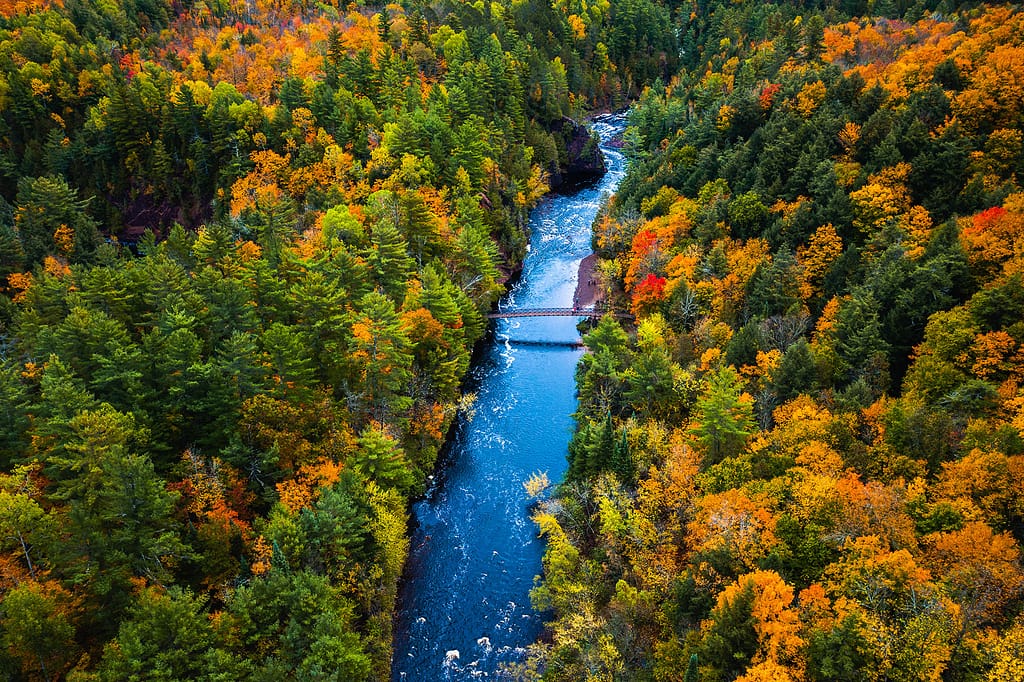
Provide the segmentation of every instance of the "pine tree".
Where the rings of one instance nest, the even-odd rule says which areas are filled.
[[[290,196],[283,196],[279,200],[269,202],[263,206],[258,206],[251,218],[256,229],[259,244],[268,263],[275,267],[280,263],[282,252],[291,242],[295,236],[295,229],[296,207]]]
[[[410,343],[402,329],[393,303],[379,292],[372,292],[360,300],[358,313],[352,324],[352,335],[349,345],[349,352],[361,380],[362,394],[371,415],[379,422],[384,422],[386,418],[402,412],[410,407],[412,401],[406,394],[410,377],[411,357],[408,352]]]
[[[611,471],[617,474],[620,480],[626,484],[631,484],[635,473],[627,437],[627,431],[624,426],[621,431],[621,436],[614,444],[611,458],[609,463]]]
[[[591,430],[591,438],[588,444],[588,452],[586,468],[584,474],[588,478],[600,473],[611,469],[615,452],[615,428],[609,413],[596,432]]]
[[[168,679],[198,679],[210,676],[235,676],[243,674],[238,660],[226,651],[218,648],[215,634],[206,611],[206,599],[175,586],[166,589],[153,587],[143,590],[136,598],[125,620],[121,624],[116,638],[106,650],[98,668],[98,680],[132,679],[136,677],[153,676]],[[166,642],[174,642],[173,646],[165,646]]]
[[[717,463],[725,458],[739,453],[748,438],[754,431],[751,402],[742,395],[740,378],[731,367],[726,366],[710,375],[703,395],[697,400],[696,417],[690,431],[705,448],[704,466]]]
[[[350,470],[342,473],[338,481],[321,492],[312,509],[303,509],[298,520],[306,536],[305,551],[307,564],[324,571],[329,575],[341,575],[367,560],[370,543],[370,531],[366,524],[372,512],[368,507],[362,481]],[[353,468],[356,473],[377,484],[386,486],[395,472],[395,457],[401,453],[395,442],[380,431],[368,426],[359,437],[359,447],[353,459]]]
[[[411,13],[408,18],[410,30],[410,41],[419,42],[425,45],[430,45],[429,32],[429,28],[420,8],[416,7]]]
[[[30,421],[27,409],[28,393],[20,378],[19,368],[15,365],[6,363],[0,366],[0,464],[4,471],[9,470],[11,461],[26,450]]]
[[[262,335],[262,345],[268,360],[269,368],[273,373],[273,379],[280,393],[291,394],[301,397],[308,395],[308,391],[312,388],[316,378],[315,364],[310,355],[310,344],[307,335],[299,329],[275,322]]]
[[[836,350],[846,371],[846,379],[853,380],[863,377],[874,390],[885,389],[888,384],[888,360],[889,344],[884,340],[878,313],[878,303],[872,294],[866,291],[858,291],[842,305],[837,316],[836,327]]]
[[[395,300],[402,300],[408,284],[408,278],[414,267],[414,262],[408,253],[408,244],[394,224],[387,220],[381,220],[374,228],[370,236],[370,246],[366,258],[376,284]]]
[[[385,487],[393,487],[403,491],[412,486],[415,480],[412,469],[405,458],[405,453],[395,440],[378,428],[368,427],[359,435],[359,447],[354,458],[353,467],[360,475]]]
[[[73,262],[86,262],[91,258],[100,242],[100,236],[95,223],[86,212],[86,202],[78,199],[75,192],[61,176],[23,178],[19,183],[16,203],[15,228],[21,240],[27,266],[32,266],[42,261],[45,256],[60,253]]]
[[[192,245],[192,252],[197,262],[209,265],[216,264],[233,251],[235,246],[234,239],[229,226],[220,222],[216,222],[200,228]]]
[[[390,42],[392,35],[392,21],[389,10],[386,5],[384,5],[378,15],[377,24],[377,29],[380,40],[386,44]]]
[[[65,548],[69,555],[81,559],[64,564],[73,570],[69,580],[86,583],[100,606],[94,613],[107,631],[113,627],[127,603],[131,578],[143,577],[162,582],[171,578],[167,560],[184,555],[185,547],[174,531],[172,514],[178,495],[168,490],[163,480],[157,475],[149,457],[131,452],[131,443],[137,439],[136,420],[105,405],[95,410],[82,412],[71,419],[69,434],[60,453],[52,453],[48,458],[58,482],[52,498],[68,503],[68,539]]]
[[[425,261],[433,255],[433,251],[430,247],[438,241],[438,226],[435,218],[418,192],[406,191],[399,195],[402,223],[402,231],[409,244],[413,247],[418,268],[422,269]]]
[[[14,208],[0,196],[0,282],[6,282],[8,277],[11,273],[23,271],[25,256],[23,247],[14,228]]]
[[[342,64],[345,57],[344,45],[342,41],[343,35],[338,26],[333,25],[328,35],[327,45],[324,66],[326,84],[332,89],[338,88]]]
[[[344,336],[347,296],[336,284],[319,272],[310,272],[302,280],[292,287],[290,299],[292,303],[297,328],[303,332],[309,345],[309,353],[322,373],[329,372],[336,367],[338,355],[344,352],[345,341]],[[333,376],[330,372],[321,376]]]
[[[787,349],[778,367],[773,374],[772,379],[780,401],[784,402],[813,389],[817,381],[818,371],[809,344],[802,338]]]

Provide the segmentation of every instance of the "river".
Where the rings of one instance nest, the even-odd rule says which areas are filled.
[[[529,503],[523,484],[532,472],[546,472],[553,483],[562,479],[576,404],[574,373],[581,351],[568,345],[535,345],[539,342],[577,343],[576,318],[546,318],[499,319],[472,369],[468,388],[478,393],[472,414],[458,421],[442,467],[424,498],[413,506],[415,529],[399,598],[392,669],[395,682],[426,682],[493,678],[501,663],[522,660],[526,647],[540,636],[544,619],[530,607],[529,592],[540,569],[544,547],[529,516]],[[623,155],[606,143],[625,126],[620,116],[592,123],[601,140],[608,171],[598,182],[569,193],[548,195],[530,214],[530,247],[520,280],[500,302],[500,308],[571,307],[580,260],[590,252],[591,225],[605,194],[614,192],[626,169]]]

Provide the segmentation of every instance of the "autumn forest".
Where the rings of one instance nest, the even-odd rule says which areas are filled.
[[[1024,144],[1024,16],[1015,6],[928,0],[841,0],[767,3],[756,0],[407,0],[391,4],[295,0],[0,0],[0,677],[13,680],[389,680],[398,581],[409,549],[409,504],[424,492],[450,428],[469,401],[462,387],[491,310],[527,253],[527,214],[546,193],[587,173],[597,144],[581,124],[591,114],[630,108],[622,145],[630,170],[593,225],[597,286],[619,315],[581,324],[586,351],[577,370],[578,406],[566,480],[537,496],[533,517],[547,549],[531,600],[548,622],[546,635],[501,675],[512,680],[716,682],[738,680],[1019,681],[1024,673]]]

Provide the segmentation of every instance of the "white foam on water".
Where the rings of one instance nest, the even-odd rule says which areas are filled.
[[[532,613],[526,589],[540,566],[522,570],[525,563],[532,563],[537,552],[520,550],[536,541],[536,532],[527,515],[520,482],[535,466],[532,460],[522,473],[518,457],[534,450],[524,447],[504,428],[514,424],[516,434],[533,432],[552,415],[530,413],[530,403],[546,389],[545,376],[534,377],[533,367],[539,363],[558,362],[547,350],[517,345],[519,340],[550,340],[568,335],[575,341],[575,320],[495,320],[487,360],[473,368],[472,377],[479,383],[476,422],[461,429],[459,447],[473,453],[446,478],[439,477],[435,494],[417,512],[423,550],[415,559],[421,561],[425,583],[410,591],[405,627],[412,632],[396,633],[395,662],[397,682],[471,682],[475,679],[510,679],[509,672],[500,672],[505,663],[524,659],[544,617]],[[531,214],[532,240],[527,250],[544,252],[539,260],[532,257],[525,263],[521,278],[500,304],[503,311],[526,307],[554,307],[572,298],[580,260],[589,250],[589,218],[621,173],[616,171],[595,187],[585,189],[566,202],[554,195]],[[493,524],[503,531],[475,535],[466,529],[488,528]],[[496,494],[489,493],[489,482],[513,481],[513,486],[499,485]],[[471,474],[472,486],[464,484],[461,474]],[[422,557],[436,554],[439,560],[431,563]],[[605,149],[609,159],[622,157]]]

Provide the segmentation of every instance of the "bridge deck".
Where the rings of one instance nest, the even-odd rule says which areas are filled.
[[[492,312],[485,315],[489,319],[500,319],[534,317],[603,317],[608,311],[591,308],[522,308],[505,311]],[[632,315],[620,312],[610,312],[614,317],[632,319]]]

